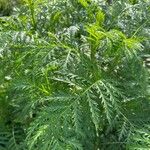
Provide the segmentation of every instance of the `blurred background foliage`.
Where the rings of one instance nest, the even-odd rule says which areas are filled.
[[[82,150],[124,150],[150,149],[150,144],[149,140],[150,134],[150,103],[149,74],[148,69],[144,63],[143,58],[149,58],[150,50],[150,0],[144,0],[66,0],[62,1],[58,0],[26,0],[22,1],[0,0],[0,67],[0,150],[66,150],[64,149],[73,150],[77,149]]]
[[[0,16],[8,16],[12,14],[14,8],[20,4],[24,3],[23,2],[23,0],[0,0]]]
[[[0,16],[6,15],[10,15],[10,14],[12,10],[12,2],[9,0],[0,0]]]

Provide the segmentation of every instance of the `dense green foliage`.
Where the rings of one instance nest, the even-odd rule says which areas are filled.
[[[12,15],[13,9],[14,8],[23,2],[23,0],[0,0],[0,17],[3,16],[9,16],[11,13]]]
[[[11,6],[11,2],[6,0],[0,0],[0,16],[5,15],[9,15],[12,10]]]
[[[0,150],[99,150],[135,150],[150,149],[150,119],[149,74],[148,69],[144,65],[142,56],[149,54],[150,46],[149,38],[150,34],[150,4],[149,0],[125,0],[113,1],[111,4],[106,1],[78,0],[24,0],[24,4],[19,8],[14,9],[13,15],[0,18],[0,121]]]

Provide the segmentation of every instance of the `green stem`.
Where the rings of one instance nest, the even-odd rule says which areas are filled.
[[[132,39],[141,29],[148,21],[147,19],[146,21],[139,26],[139,28],[137,28],[137,29],[132,36]]]
[[[91,46],[91,57],[90,55],[91,59],[92,69],[93,72],[92,73],[95,80],[95,81],[99,79],[98,66],[97,68],[98,65],[97,64],[96,55],[95,57],[96,53],[96,46]],[[91,43],[91,45],[92,45],[92,44]]]

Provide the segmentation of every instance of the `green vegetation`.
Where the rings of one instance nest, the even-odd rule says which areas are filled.
[[[0,0],[0,16],[5,15],[9,15],[11,12],[12,11],[11,2],[7,0]]]
[[[24,0],[21,6],[15,8],[11,16],[7,17],[0,17],[0,120],[0,150],[139,150],[150,150],[150,105],[149,72],[143,60],[145,55],[149,55],[150,49],[150,0],[115,0],[110,3],[110,1],[99,0],[95,1],[89,0]],[[0,0],[1,8],[5,8]]]

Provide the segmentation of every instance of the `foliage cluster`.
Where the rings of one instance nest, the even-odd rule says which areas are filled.
[[[14,8],[23,2],[22,0],[0,0],[0,16],[8,16],[12,14],[13,11],[13,7]]]
[[[20,8],[16,8],[12,16],[0,18],[0,121],[0,149],[3,150],[96,150],[119,150],[150,149],[150,121],[149,72],[144,66],[142,56],[149,53],[150,47],[149,39],[150,15],[150,4],[149,0],[123,0],[115,1],[110,5],[106,1],[78,0],[24,0],[24,4]]]

